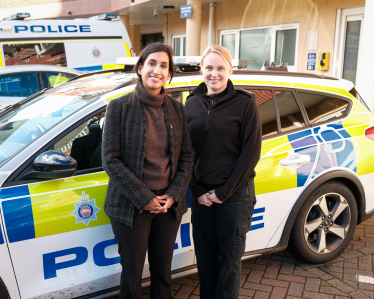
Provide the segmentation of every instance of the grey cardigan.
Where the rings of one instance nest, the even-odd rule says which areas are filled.
[[[144,104],[136,96],[134,92],[109,101],[103,134],[102,153],[103,168],[109,176],[109,180],[104,209],[110,219],[131,226],[135,207],[141,214],[147,205],[156,196],[141,181],[145,151],[146,133],[146,120]],[[186,192],[192,174],[194,156],[188,129],[186,114],[183,104],[166,95],[163,105],[166,128],[167,128],[170,147],[170,173],[169,186],[166,193],[175,199],[176,203],[173,207],[177,219],[187,211]]]

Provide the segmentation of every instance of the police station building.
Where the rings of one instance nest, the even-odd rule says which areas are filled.
[[[198,57],[209,44],[219,44],[229,48],[234,58],[252,60],[247,69],[261,69],[265,61],[276,62],[277,66],[287,61],[289,71],[307,72],[344,78],[354,82],[362,96],[371,108],[373,108],[374,84],[374,39],[370,36],[374,26],[374,0],[368,0],[196,0],[79,0],[75,1],[61,0],[39,0],[11,1],[0,0],[1,18],[21,10],[29,12],[34,19],[51,19],[84,18],[102,13],[117,13],[127,29],[131,40],[133,52],[137,55],[148,42],[161,41],[173,46],[177,56],[192,55]]]

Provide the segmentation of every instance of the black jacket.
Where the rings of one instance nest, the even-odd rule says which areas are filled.
[[[141,213],[155,196],[141,180],[145,152],[146,132],[146,118],[144,110],[144,103],[137,99],[134,92],[110,101],[107,110],[103,135],[102,150],[103,167],[109,176],[109,180],[104,209],[110,219],[132,226],[132,221],[135,207]],[[163,104],[164,112],[170,147],[170,176],[168,189],[165,193],[173,197],[177,201],[174,210],[177,218],[181,217],[187,210],[186,193],[193,166],[193,152],[187,126],[186,115],[183,105],[170,97],[166,96]]]
[[[254,95],[243,90],[235,90],[231,81],[229,80],[226,94],[211,108],[207,98],[204,94],[206,87],[205,83],[200,84],[187,99],[186,108],[188,124],[195,154],[195,165],[190,187],[191,192],[196,198],[208,192],[212,185],[219,200],[225,201],[242,185],[251,181],[255,175],[254,169],[260,158],[262,137],[262,126]]]

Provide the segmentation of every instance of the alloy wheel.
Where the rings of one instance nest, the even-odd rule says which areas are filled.
[[[305,240],[309,248],[316,253],[321,254],[329,253],[338,247],[346,237],[349,230],[351,218],[351,213],[349,205],[346,199],[342,195],[335,193],[328,193],[318,198],[311,206],[307,214],[304,224],[304,232]]]

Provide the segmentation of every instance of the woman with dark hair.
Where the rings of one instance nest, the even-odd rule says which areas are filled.
[[[120,298],[133,299],[142,299],[141,279],[147,250],[151,279],[151,299],[171,298],[171,264],[176,236],[183,215],[187,210],[186,193],[193,166],[193,151],[191,145],[185,111],[183,105],[167,95],[163,86],[174,73],[174,66],[172,58],[172,48],[162,43],[155,43],[147,46],[141,54],[133,70],[139,78],[135,91],[110,101],[107,111],[103,135],[103,166],[109,177],[109,183],[104,208],[110,219],[113,231],[118,243],[118,248],[121,259],[122,270],[120,286]]]

